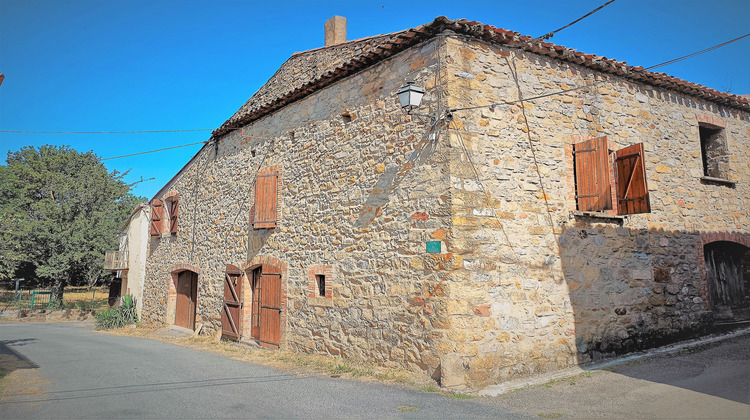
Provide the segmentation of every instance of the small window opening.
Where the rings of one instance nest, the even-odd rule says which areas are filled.
[[[289,134],[291,140],[293,141],[295,138],[295,133],[294,131],[290,131]]]
[[[344,123],[348,123],[352,121],[352,117],[350,113],[348,111],[344,111],[341,115]]]
[[[702,160],[704,176],[708,177],[726,179],[728,178],[727,168],[728,162],[728,154],[726,148],[725,138],[723,129],[718,127],[706,125],[700,125],[699,128]]]
[[[254,157],[256,156],[256,152],[255,150],[251,150],[251,156]]]
[[[318,294],[321,298],[326,296],[326,288],[325,275],[316,275],[316,281],[318,288]]]

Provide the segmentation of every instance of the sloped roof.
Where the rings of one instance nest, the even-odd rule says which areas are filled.
[[[465,19],[453,20],[440,16],[430,23],[402,31],[366,38],[293,54],[279,69],[264,86],[259,89],[235,114],[213,132],[213,136],[219,136],[244,125],[360,70],[383,60],[444,31],[466,35],[573,63],[654,86],[673,90],[705,99],[723,105],[750,112],[750,101],[745,97],[721,92],[662,73],[645,71],[642,67],[629,66],[625,62],[585,53],[544,41],[531,42],[533,38],[515,32]]]

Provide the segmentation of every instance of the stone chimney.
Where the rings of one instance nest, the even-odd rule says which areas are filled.
[[[347,22],[346,17],[334,16],[327,21],[326,21],[324,26],[325,36],[325,46],[328,46],[346,42],[347,32],[346,26]]]

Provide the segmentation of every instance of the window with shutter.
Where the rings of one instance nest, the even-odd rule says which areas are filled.
[[[599,211],[612,209],[611,191],[610,184],[607,136],[588,140],[575,144],[573,148],[577,206],[579,211]]]
[[[155,199],[151,201],[152,212],[151,227],[151,237],[161,237],[162,227],[162,222],[164,215],[164,210],[163,203],[160,199]]]
[[[610,153],[608,149],[607,136],[584,141],[573,145],[575,185],[575,197],[578,211],[602,211],[614,209],[611,193],[614,186],[617,201],[616,206],[617,214],[622,215],[644,213],[650,212],[650,206],[645,169],[643,143],[628,146],[614,152],[613,166],[615,179],[613,184],[610,177]]]
[[[169,223],[170,233],[174,236],[177,232],[177,226],[178,216],[179,200],[176,198],[172,198],[167,201],[167,207],[169,214]]]
[[[615,152],[616,186],[618,206],[618,214],[622,215],[631,214],[646,213],[650,212],[650,203],[645,172],[644,153],[643,143],[640,143],[626,147]]]
[[[278,173],[271,173],[257,176],[255,187],[255,202],[252,217],[253,229],[273,228],[276,226],[277,214],[277,197]]]

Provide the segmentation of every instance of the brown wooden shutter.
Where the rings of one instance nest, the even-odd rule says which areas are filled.
[[[576,186],[576,199],[579,211],[598,211],[612,209],[607,138],[604,136],[575,144],[573,149]]]
[[[240,339],[242,311],[242,272],[238,267],[227,264],[225,273],[224,304],[221,312],[222,328],[222,338],[225,338],[237,341]]]
[[[151,227],[151,237],[160,237],[161,235],[162,221],[164,213],[163,202],[157,199],[151,201],[152,212]]]
[[[169,212],[170,222],[170,234],[177,234],[177,224],[178,216],[179,200],[175,199],[167,201],[169,208],[168,207]]]
[[[277,186],[278,174],[259,175],[256,179],[255,196],[255,206],[253,226],[255,229],[268,228],[272,228],[276,226],[277,210]]]
[[[631,214],[646,213],[650,212],[650,206],[645,169],[644,154],[643,144],[640,143],[626,147],[615,152],[616,179],[617,185],[618,214],[622,215]]]

